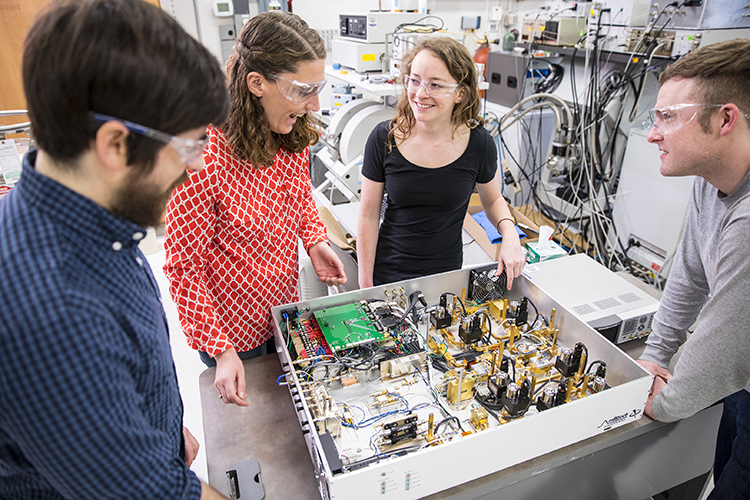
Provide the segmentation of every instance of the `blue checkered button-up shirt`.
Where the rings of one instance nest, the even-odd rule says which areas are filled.
[[[137,243],[146,234],[143,229],[119,217],[34,170],[35,151],[26,155],[21,180],[0,203],[0,498],[60,498],[199,499],[202,485],[185,463],[182,429],[182,406],[168,338],[167,326],[156,281]]]

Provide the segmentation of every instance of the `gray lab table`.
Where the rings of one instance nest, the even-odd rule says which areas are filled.
[[[681,495],[672,494],[669,499],[697,499],[712,463],[716,433],[722,409],[721,405],[716,405],[682,421],[666,424],[644,417],[637,421],[523,463],[430,496],[434,499],[473,499],[477,498],[530,499],[553,497],[557,500],[606,499],[642,500],[683,483]],[[226,495],[228,491],[225,470],[229,465],[252,458],[259,461],[267,499],[316,499],[319,495],[312,465],[287,387],[276,385],[276,380],[283,372],[276,355],[244,361],[250,406],[244,408],[223,404],[213,386],[215,368],[206,369],[200,376],[200,385],[209,479],[210,484]],[[636,340],[629,348],[636,351],[641,347]]]

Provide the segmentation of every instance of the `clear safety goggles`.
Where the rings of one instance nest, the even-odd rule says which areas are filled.
[[[197,140],[186,138],[182,138],[163,132],[126,120],[102,114],[92,112],[90,115],[94,120],[102,122],[117,121],[121,123],[129,130],[170,146],[179,154],[181,162],[186,165],[190,165],[196,161],[202,154],[205,149],[208,139],[203,139]]]
[[[297,104],[306,104],[315,96],[319,95],[322,91],[327,83],[327,79],[311,84],[304,83],[276,75],[268,75],[275,80],[280,91],[287,99]]]
[[[661,108],[655,108],[648,111],[649,118],[652,125],[663,135],[671,134],[685,125],[691,122],[696,117],[699,109],[708,107],[717,108],[723,106],[722,104],[683,103]]]
[[[437,98],[449,96],[460,84],[451,84],[435,81],[425,82],[418,78],[410,75],[405,75],[405,85],[408,91],[416,93],[422,86],[429,97]]]

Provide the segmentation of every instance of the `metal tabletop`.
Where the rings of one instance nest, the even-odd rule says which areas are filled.
[[[292,499],[305,500],[320,497],[311,461],[287,386],[276,385],[276,380],[283,372],[278,357],[274,354],[244,361],[249,407],[224,404],[213,384],[216,368],[209,368],[202,373],[199,378],[209,483],[223,494],[228,495],[228,484],[225,471],[228,466],[249,459],[258,459],[267,499]]]
[[[716,404],[688,419],[668,424],[655,421],[647,417],[528,461],[427,497],[433,499],[499,498],[512,499],[542,498],[554,494],[555,499],[624,499],[641,500],[698,477],[698,487],[679,498],[697,499],[706,475],[712,465],[716,435],[722,407]],[[206,369],[199,377],[210,485],[225,494],[229,493],[225,470],[229,465],[252,458],[258,460],[267,500],[320,498],[314,471],[290,395],[286,387],[277,385],[276,380],[283,372],[277,356],[270,355],[244,361],[250,406],[244,408],[222,403],[213,384],[216,368]],[[499,450],[487,450],[487,455],[476,460],[492,460],[492,454]],[[505,454],[513,450],[500,450]]]

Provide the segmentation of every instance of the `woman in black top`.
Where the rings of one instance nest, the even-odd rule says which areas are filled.
[[[466,48],[449,37],[426,37],[402,62],[402,79],[406,89],[397,106],[397,115],[392,121],[380,123],[371,134],[366,145],[362,174],[361,202],[358,221],[357,242],[360,287],[364,287],[458,269],[462,266],[462,225],[472,191],[476,185],[489,220],[495,224],[503,238],[497,272],[507,271],[509,289],[514,278],[521,274],[525,260],[508,206],[501,194],[497,171],[497,152],[491,136],[480,124],[476,68]],[[382,226],[378,227],[384,191],[388,193],[388,204]]]

